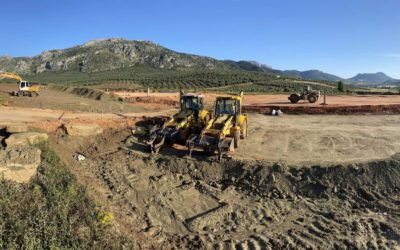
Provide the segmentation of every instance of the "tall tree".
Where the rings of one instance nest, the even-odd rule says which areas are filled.
[[[344,83],[341,81],[339,81],[338,84],[338,91],[343,92],[344,92]]]

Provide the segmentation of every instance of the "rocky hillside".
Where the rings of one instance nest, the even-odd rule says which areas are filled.
[[[224,62],[212,58],[175,52],[166,48],[151,42],[143,41],[131,41],[123,39],[105,39],[90,41],[85,44],[62,50],[54,50],[46,51],[37,56],[31,57],[19,57],[15,58],[4,56],[0,58],[0,71],[9,71],[26,75],[47,72],[73,71],[90,73],[95,72],[106,71],[140,65],[149,66],[162,69],[175,69],[182,70],[194,68],[197,69],[229,69],[237,67],[233,64]]]
[[[283,72],[283,73],[290,76],[294,76],[302,79],[309,80],[329,81],[338,81],[343,80],[343,78],[317,70],[298,71],[296,70],[287,70]]]
[[[393,78],[392,78],[381,72],[376,72],[378,73],[368,73],[358,74],[355,76],[349,79],[347,79],[347,82],[354,84],[362,85],[379,84],[387,82],[397,81]]]
[[[68,74],[68,79],[82,77],[80,73],[86,73],[113,72],[109,74],[116,76],[116,71],[124,71],[124,78],[128,79],[127,74],[137,74],[139,68],[146,68],[146,71],[151,70],[156,70],[159,74],[165,74],[159,70],[172,70],[179,73],[186,72],[196,72],[203,75],[205,71],[232,72],[229,74],[240,74],[255,73],[264,74],[263,78],[280,76],[287,78],[293,78],[316,81],[331,82],[343,80],[351,84],[362,83],[366,85],[371,84],[382,83],[395,80],[382,73],[370,74],[360,74],[352,78],[346,80],[337,76],[317,70],[300,71],[294,70],[287,70],[283,71],[271,68],[270,66],[253,61],[218,60],[210,57],[182,53],[174,51],[149,41],[133,41],[117,38],[90,41],[82,45],[60,50],[50,50],[33,57],[18,57],[0,56],[0,71],[5,71],[14,72],[28,77],[36,77],[38,75],[52,76],[52,78],[65,78],[64,75]],[[250,81],[258,81],[258,78],[244,76]],[[92,78],[86,75],[87,80]],[[219,81],[224,81],[227,79],[219,79]],[[40,79],[46,79],[42,77],[37,77]]]

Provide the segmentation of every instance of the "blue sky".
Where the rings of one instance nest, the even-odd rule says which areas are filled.
[[[358,73],[382,71],[393,77],[400,78],[400,0],[394,0],[252,0],[161,0],[157,1],[99,0],[35,0],[3,0],[0,9],[0,22],[2,29],[0,33],[0,55],[21,56],[33,56],[45,50],[70,47],[98,38],[121,37],[131,39],[150,40],[177,51],[210,56],[220,59],[247,60],[255,60],[278,69],[318,69],[344,77],[350,77]]]

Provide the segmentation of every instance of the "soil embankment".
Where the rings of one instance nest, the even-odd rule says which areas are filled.
[[[341,115],[358,114],[400,114],[400,104],[390,104],[386,105],[370,105],[348,106],[322,106],[324,105],[316,106],[301,106],[303,105],[295,106],[288,106],[266,105],[263,106],[259,105],[246,105],[242,108],[244,112],[250,112],[264,114],[271,114],[273,110],[280,110],[284,113],[289,114],[337,114]]]

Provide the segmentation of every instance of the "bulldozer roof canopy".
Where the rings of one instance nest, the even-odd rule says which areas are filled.
[[[189,93],[182,95],[184,97],[203,97],[203,94]]]

